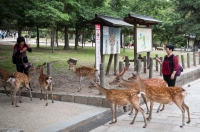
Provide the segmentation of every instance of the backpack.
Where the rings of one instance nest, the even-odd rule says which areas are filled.
[[[175,75],[178,76],[182,75],[181,74],[182,71],[183,73],[183,69],[181,65],[179,63],[178,65],[178,70],[177,70]],[[173,57],[172,61],[173,63],[174,55]]]
[[[182,71],[183,73],[183,69],[181,65],[179,63],[178,65],[178,70],[177,70],[175,75],[178,76],[182,75],[181,74]],[[175,55],[174,55],[172,61],[173,64],[173,60]],[[166,56],[165,55],[165,57],[166,57]]]

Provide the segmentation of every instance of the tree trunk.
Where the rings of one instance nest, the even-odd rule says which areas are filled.
[[[70,50],[69,44],[68,31],[68,26],[65,26],[65,33],[64,37],[65,41],[64,50]]]
[[[23,27],[19,26],[18,31],[18,37],[22,35],[22,28]]]
[[[39,29],[37,25],[37,35],[36,40],[37,44],[37,48],[39,48]]]
[[[82,39],[82,47],[83,49],[84,39],[84,32],[83,30]]]
[[[58,42],[58,30],[56,28],[56,41],[57,47],[59,47]]]
[[[76,27],[76,29],[75,33],[76,31],[75,36],[76,34],[75,39],[75,46],[74,50],[77,50],[78,44],[79,35],[78,34],[78,29]]]
[[[55,28],[52,28],[52,29],[51,33],[52,31],[51,36],[51,41],[52,53],[54,53],[54,44],[55,32]]]

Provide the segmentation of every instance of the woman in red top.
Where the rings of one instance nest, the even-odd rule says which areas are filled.
[[[16,68],[18,72],[25,73],[27,76],[28,74],[28,67],[26,68],[24,67],[23,62],[26,63],[28,63],[28,59],[26,53],[26,51],[31,52],[32,52],[32,50],[29,44],[26,44],[25,41],[24,37],[21,36],[17,38],[17,44],[14,45],[13,53],[14,57],[14,63],[16,64]],[[30,86],[30,83],[29,84]]]
[[[162,72],[164,80],[167,82],[168,86],[175,86],[176,78],[176,72],[178,69],[178,60],[177,55],[176,57],[173,53],[174,46],[170,44],[166,45],[166,51],[167,55],[164,57],[164,61],[162,63],[160,59],[156,58],[156,59],[162,66]]]

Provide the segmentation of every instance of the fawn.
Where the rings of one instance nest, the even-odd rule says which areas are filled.
[[[48,76],[50,75],[43,74],[43,69],[46,64],[45,62],[43,65],[37,65],[39,66],[35,69],[40,72],[39,81],[40,86],[41,90],[41,95],[40,99],[41,101],[43,97],[42,94],[43,89],[44,91],[46,102],[46,106],[48,106],[48,86],[50,89],[51,93],[52,103],[54,103],[52,88],[52,77]]]

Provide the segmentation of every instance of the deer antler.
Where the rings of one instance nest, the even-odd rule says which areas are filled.
[[[117,78],[121,77],[128,69],[130,65],[130,63],[125,67],[123,68],[122,72],[118,74],[116,73]]]

